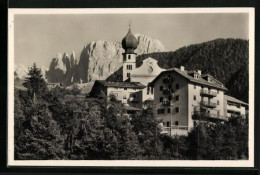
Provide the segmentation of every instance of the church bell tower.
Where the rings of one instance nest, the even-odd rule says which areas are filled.
[[[123,38],[122,42],[122,46],[125,51],[122,55],[123,55],[123,81],[124,81],[131,78],[131,73],[136,67],[136,55],[137,55],[134,51],[137,47],[138,46],[138,42],[134,35],[132,34],[131,29],[131,25],[129,25],[129,29],[127,35]]]

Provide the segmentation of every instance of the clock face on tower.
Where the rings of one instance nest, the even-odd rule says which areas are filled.
[[[152,66],[149,66],[148,68],[148,72],[151,73],[153,72],[153,70]]]
[[[152,61],[148,61],[147,63],[148,67],[148,71],[149,73],[153,72],[153,62]]]

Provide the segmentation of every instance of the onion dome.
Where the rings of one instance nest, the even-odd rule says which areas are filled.
[[[132,34],[131,29],[130,27],[129,30],[127,34],[122,40],[122,46],[124,49],[126,54],[127,53],[134,53],[134,51],[137,47],[138,46],[138,42],[134,35]]]

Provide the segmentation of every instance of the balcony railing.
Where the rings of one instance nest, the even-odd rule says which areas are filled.
[[[206,118],[211,119],[226,120],[227,120],[227,116],[226,118],[225,116],[212,113],[203,112],[199,111],[194,111],[192,117],[192,118],[196,120],[197,119],[204,119]]]
[[[173,125],[170,127],[164,127],[162,128],[162,132],[160,133],[165,134],[170,134],[172,131],[172,135],[174,133],[178,133],[179,130],[179,133],[183,132],[184,130],[185,134],[188,130],[188,126]]]
[[[163,89],[163,94],[168,95],[174,93],[173,89],[169,88],[167,89]]]
[[[173,78],[171,77],[164,77],[163,79],[163,83],[167,83],[165,84],[172,83],[173,82]]]
[[[211,97],[215,97],[218,95],[216,94],[218,93],[207,90],[201,90],[201,95]]]
[[[210,102],[206,101],[202,101],[200,102],[201,106],[202,106],[210,108],[216,108],[217,104],[215,103]]]

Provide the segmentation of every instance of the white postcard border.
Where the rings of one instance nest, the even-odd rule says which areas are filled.
[[[48,8],[46,9],[9,9],[8,12],[8,143],[7,158],[8,166],[119,166],[130,167],[134,166],[139,167],[254,167],[254,98],[255,64],[255,55],[254,51],[255,45],[255,8],[123,8],[77,9],[56,9]],[[14,20],[14,15],[21,14],[74,14],[139,14],[137,13],[148,14],[187,13],[249,13],[249,160],[206,160],[128,160],[14,160],[14,29],[15,25]]]

